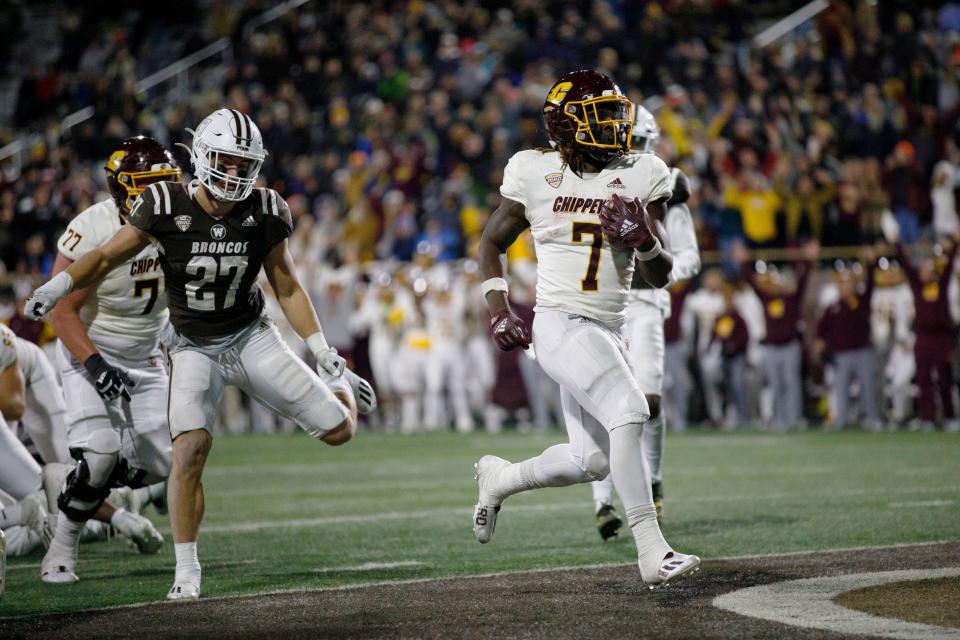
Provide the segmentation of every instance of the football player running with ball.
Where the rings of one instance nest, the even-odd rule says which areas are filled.
[[[104,245],[84,255],[38,290],[27,302],[26,314],[39,319],[71,291],[95,284],[112,269],[152,244],[158,247],[175,335],[170,348],[170,383],[168,416],[173,454],[168,489],[168,500],[177,561],[175,581],[167,597],[175,600],[200,598],[201,570],[197,555],[197,538],[205,504],[201,476],[211,445],[215,412],[226,384],[233,384],[328,445],[342,445],[356,433],[356,413],[372,411],[377,401],[369,384],[345,368],[345,360],[326,344],[313,305],[296,275],[286,241],[293,228],[287,203],[274,190],[254,187],[266,154],[259,129],[245,113],[223,108],[209,114],[192,133],[191,161],[196,178],[188,186],[174,181],[151,184],[134,204],[129,222]],[[312,351],[318,363],[316,375],[282,341],[272,321],[264,313],[264,297],[256,281],[262,266],[287,320]]]
[[[664,322],[671,312],[670,295],[666,290],[652,287],[637,270],[634,275],[627,306],[624,333],[629,360],[638,384],[650,407],[650,418],[643,428],[644,454],[650,474],[652,493],[659,521],[663,508],[662,468],[665,446],[665,417],[661,408],[661,398],[664,381],[665,347]],[[673,259],[669,285],[692,278],[700,271],[701,262],[693,219],[686,203],[690,196],[690,182],[680,169],[674,167],[670,172],[670,186],[673,194],[667,203],[665,217],[656,221],[659,236],[668,248]],[[623,522],[612,505],[612,483],[609,477],[591,484],[598,531],[604,540],[615,537]],[[642,106],[634,105],[632,140],[635,153],[652,153],[660,136],[659,128],[652,114]]]
[[[671,194],[671,175],[665,164],[653,154],[628,154],[632,124],[631,104],[608,76],[588,69],[565,75],[551,88],[542,110],[552,149],[520,151],[506,165],[501,191],[502,201],[485,228],[478,251],[485,280],[482,287],[492,318],[493,339],[503,351],[532,346],[527,326],[510,310],[500,257],[526,227],[532,230],[538,262],[538,280],[532,344],[541,367],[561,386],[561,402],[570,442],[552,446],[536,457],[515,464],[494,456],[483,456],[475,465],[480,494],[473,521],[475,536],[480,543],[490,542],[502,502],[509,496],[530,489],[585,483],[611,475],[636,542],[641,579],[652,588],[698,570],[701,559],[674,551],[664,539],[658,524],[641,439],[650,409],[630,367],[620,334],[635,267],[654,288],[669,284],[673,261],[654,233],[648,211],[661,220]]]

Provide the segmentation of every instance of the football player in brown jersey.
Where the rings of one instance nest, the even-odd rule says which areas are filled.
[[[143,192],[131,211],[130,222],[104,245],[86,254],[32,294],[25,313],[38,320],[71,290],[92,285],[113,268],[153,243],[159,246],[172,324],[176,332],[170,351],[171,373],[168,416],[174,446],[168,498],[177,562],[176,577],[168,599],[199,599],[201,574],[196,545],[204,501],[201,476],[211,446],[214,417],[224,386],[231,383],[329,445],[342,445],[356,433],[356,412],[371,412],[377,403],[370,384],[345,368],[345,361],[325,340],[313,305],[298,279],[286,241],[293,228],[289,210],[282,197],[273,190],[254,187],[266,154],[259,129],[245,113],[221,108],[204,119],[192,134],[191,158],[195,179],[188,185],[170,182],[154,183]],[[262,266],[289,324],[306,343],[317,360],[316,375],[286,347],[269,317],[264,314],[264,297],[256,282]]]

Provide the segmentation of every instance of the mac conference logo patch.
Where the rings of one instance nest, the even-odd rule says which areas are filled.
[[[191,216],[187,215],[179,215],[174,218],[176,226],[183,232],[187,231],[191,224],[192,220]]]
[[[212,237],[216,240],[222,240],[226,235],[226,228],[221,224],[217,224],[210,228],[210,233]]]
[[[559,188],[563,178],[563,172],[556,172],[545,175],[545,179],[548,185],[554,188]]]

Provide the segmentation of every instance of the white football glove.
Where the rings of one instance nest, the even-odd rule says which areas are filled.
[[[344,358],[340,356],[335,348],[329,347],[328,349],[315,353],[318,372],[339,378],[344,373],[346,362]]]
[[[25,316],[38,322],[64,297],[72,291],[73,283],[72,278],[63,270],[49,281],[34,291],[25,304],[24,312]]]

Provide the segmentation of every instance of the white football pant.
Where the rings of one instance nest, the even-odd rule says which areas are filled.
[[[313,371],[283,343],[275,326],[267,317],[262,317],[232,336],[230,345],[204,348],[181,338],[171,351],[169,422],[172,439],[190,430],[205,429],[212,434],[215,416],[225,385],[235,385],[282,416],[294,421],[312,436],[318,439],[340,425],[348,416],[347,409]]]
[[[70,447],[87,449],[90,437],[99,430],[108,429],[116,430],[121,436],[120,456],[133,468],[146,471],[143,481],[147,484],[164,480],[169,474],[171,459],[171,443],[167,420],[168,379],[162,352],[158,349],[147,360],[130,361],[117,354],[119,339],[112,349],[106,345],[103,337],[97,336],[97,346],[107,362],[123,368],[136,384],[129,390],[130,401],[120,398],[108,401],[100,397],[90,376],[82,364],[76,361],[62,343],[58,345],[58,358],[67,410],[68,439]]]

